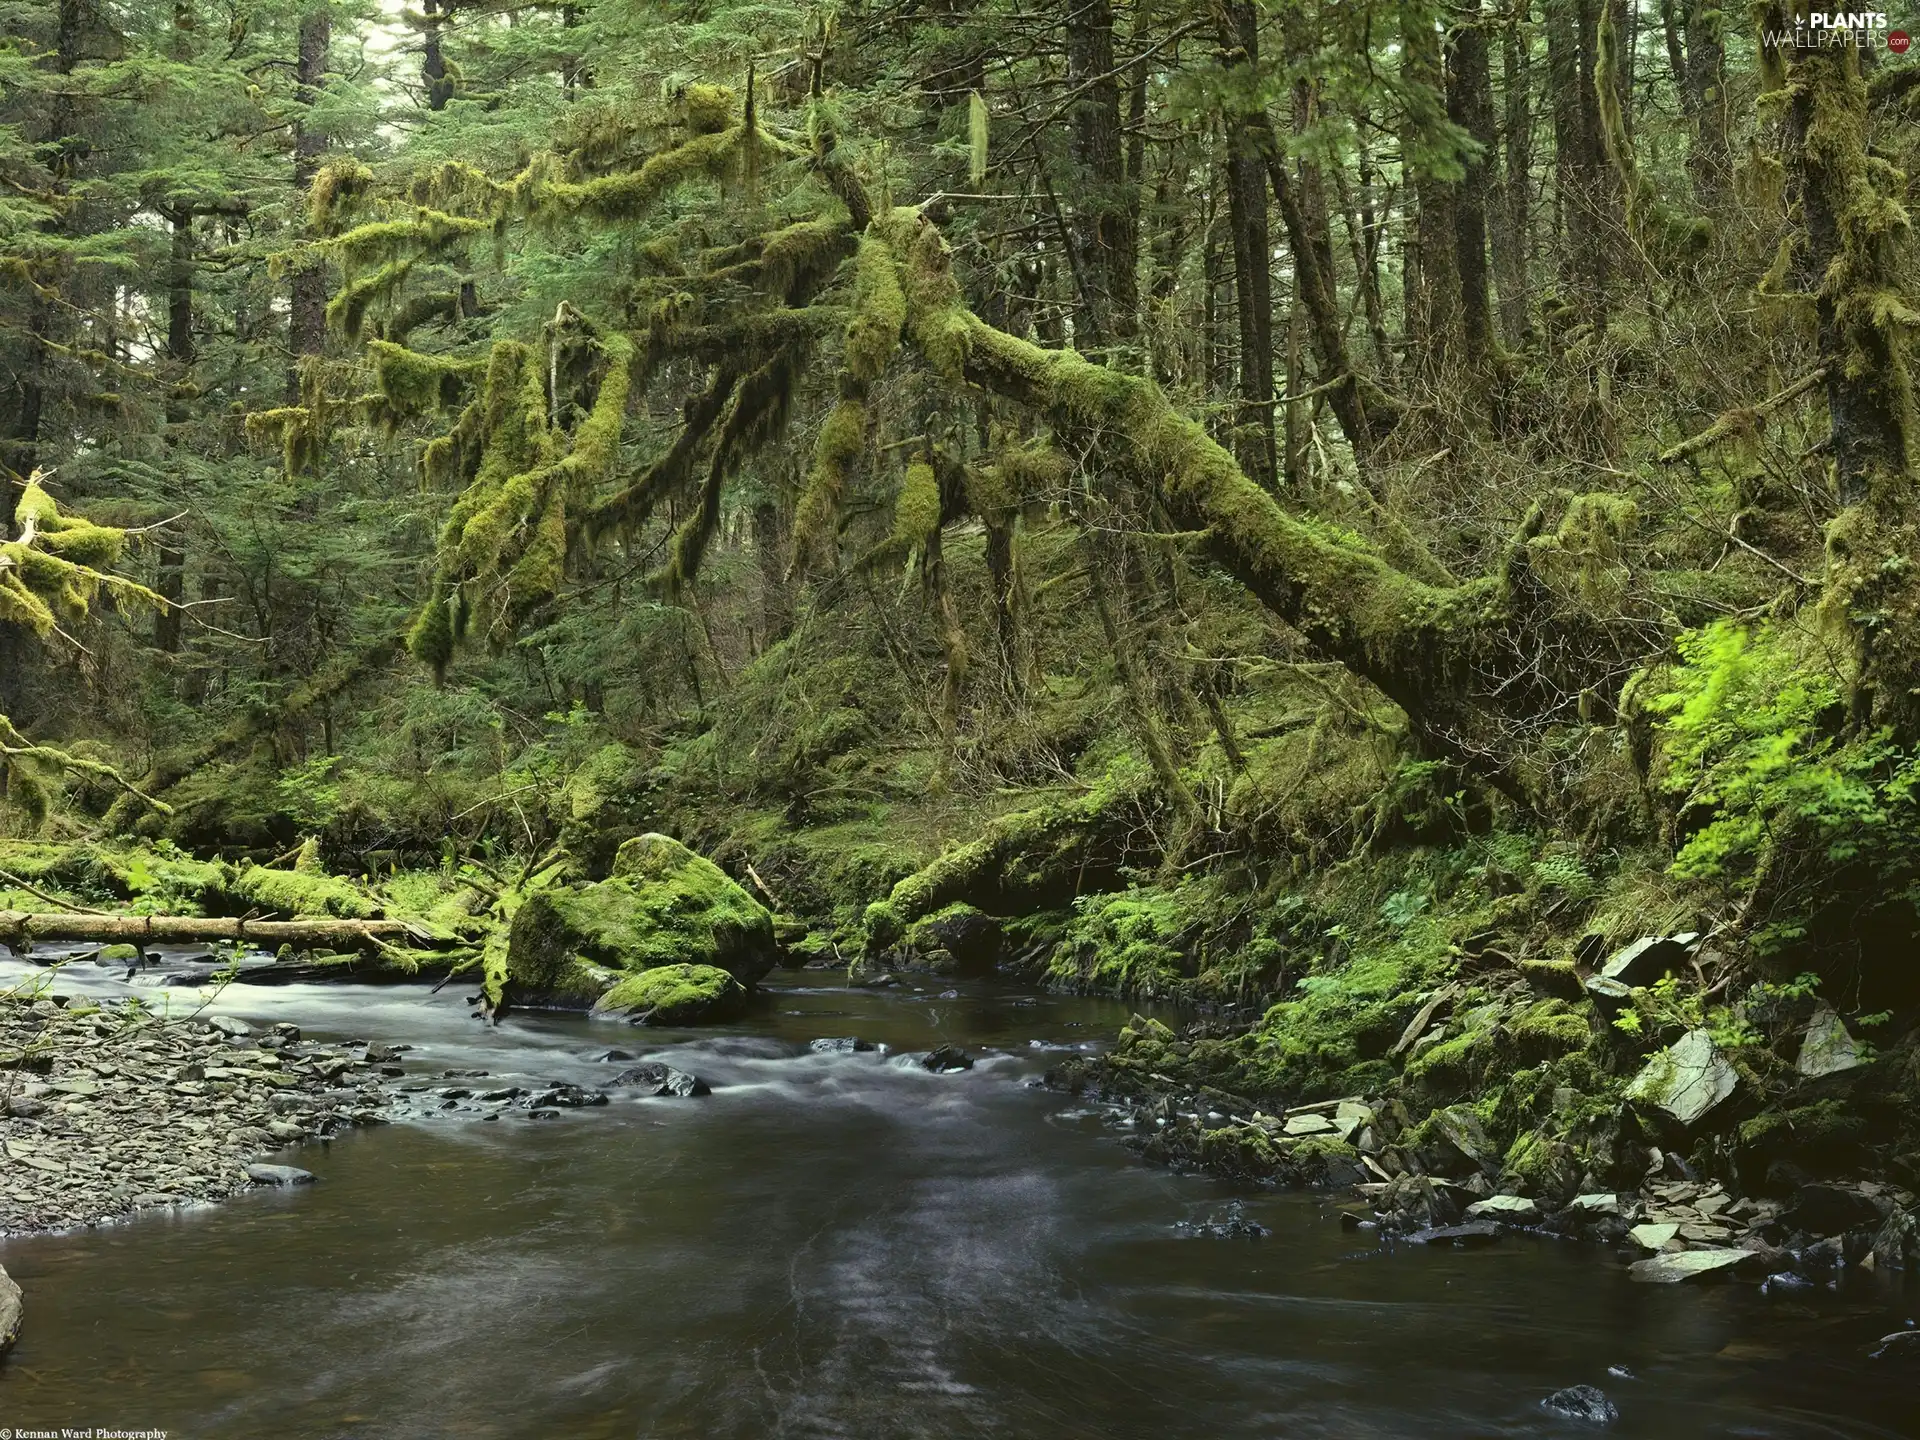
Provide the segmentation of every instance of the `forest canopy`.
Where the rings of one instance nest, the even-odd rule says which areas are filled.
[[[1617,875],[1651,869],[1746,948],[1859,978],[1865,935],[1913,936],[1915,663],[1909,174],[1915,70],[1889,50],[1806,42],[1807,8],[1767,4],[1749,19],[1686,0],[1300,3],[512,4],[159,6],[20,0],[0,48],[0,509],[0,706],[6,824],[23,834],[138,834],[199,851],[270,856],[315,839],[338,867],[553,861],[594,875],[624,835],[665,827],[744,867],[833,953],[882,951],[940,905],[993,892],[1003,912],[1037,915],[1085,893],[1201,882],[1259,902],[1340,862],[1516,835],[1573,857],[1589,913]],[[1239,990],[1279,987],[1282,972],[1251,962]]]

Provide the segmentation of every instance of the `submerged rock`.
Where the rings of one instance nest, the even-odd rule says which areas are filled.
[[[925,1056],[920,1062],[923,1068],[936,1073],[948,1073],[971,1069],[974,1064],[973,1058],[963,1050],[950,1045],[942,1045]]]
[[[18,1337],[23,1317],[22,1291],[4,1269],[0,1267],[0,1356],[4,1355],[12,1348]]]
[[[1469,1223],[1418,1230],[1406,1237],[1411,1242],[1431,1245],[1450,1244],[1462,1247],[1476,1247],[1496,1243],[1501,1237],[1500,1227],[1489,1221],[1475,1221]]]
[[[871,1052],[877,1049],[874,1043],[853,1037],[826,1037],[815,1039],[809,1042],[808,1049],[811,1054],[849,1054],[859,1052]]]
[[[274,1164],[254,1163],[245,1167],[248,1178],[257,1184],[276,1186],[294,1186],[314,1183],[316,1178],[312,1173],[296,1167]]]
[[[1726,1270],[1752,1258],[1749,1252],[1737,1249],[1706,1248],[1662,1254],[1634,1263],[1628,1272],[1634,1281],[1644,1283],[1677,1283]]]
[[[628,1015],[637,1023],[660,1025],[693,1025],[737,1018],[744,1013],[749,999],[747,989],[728,971],[709,965],[677,964],[654,967],[619,981],[593,1004],[594,1014]]]
[[[661,1062],[642,1062],[622,1072],[608,1083],[613,1086],[631,1086],[649,1095],[691,1098],[710,1094],[710,1086],[698,1077]]]
[[[1592,1385],[1580,1384],[1557,1391],[1542,1401],[1542,1408],[1561,1417],[1598,1425],[1610,1425],[1619,1419],[1618,1410],[1604,1392]]]
[[[620,846],[609,878],[601,883],[533,892],[515,914],[509,934],[501,1002],[586,1009],[626,978],[658,967],[681,965],[723,970],[743,987],[751,987],[771,968],[775,954],[772,914],[714,864],[668,836],[648,833]]]

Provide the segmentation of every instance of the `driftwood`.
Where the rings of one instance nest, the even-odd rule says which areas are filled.
[[[287,943],[299,948],[376,951],[395,943],[442,949],[464,943],[404,921],[331,919],[282,920],[49,913],[0,910],[0,942],[17,949],[36,941],[57,940],[104,943],[198,943],[216,941],[251,942],[270,950]]]

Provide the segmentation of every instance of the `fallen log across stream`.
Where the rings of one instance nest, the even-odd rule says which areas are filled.
[[[48,940],[104,943],[199,943],[217,941],[251,942],[269,950],[286,944],[303,949],[319,948],[379,951],[398,944],[433,949],[452,949],[469,943],[406,921],[334,919],[270,920],[246,918],[113,915],[82,913],[36,913],[0,909],[0,942],[18,950]]]

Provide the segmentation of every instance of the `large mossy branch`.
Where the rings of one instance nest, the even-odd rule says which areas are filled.
[[[461,495],[442,530],[434,590],[409,636],[409,647],[416,657],[443,671],[459,641],[478,628],[493,644],[505,643],[523,616],[558,592],[575,520],[590,494],[616,470],[635,347],[624,335],[593,338],[601,357],[597,395],[570,437],[555,425],[550,413],[559,401],[547,391],[545,367],[527,346],[505,341],[495,347],[478,407],[483,418],[482,457],[473,481]]]
[[[1177,526],[1205,532],[1212,557],[1322,653],[1368,678],[1403,707],[1423,730],[1453,726],[1480,643],[1507,615],[1507,589],[1501,577],[1488,577],[1453,587],[1428,584],[1397,569],[1353,532],[1288,512],[1251,480],[1199,423],[1177,412],[1152,381],[1092,363],[1072,350],[1047,350],[989,325],[963,304],[944,240],[930,220],[913,208],[876,219],[875,228],[895,256],[907,301],[907,335],[931,366],[949,382],[977,387],[1037,411],[1076,448],[1086,447],[1159,499]]]
[[[106,571],[123,553],[127,532],[65,513],[43,485],[38,471],[26,484],[14,511],[15,539],[0,541],[0,625],[17,624],[43,637],[56,633],[62,620],[81,620],[102,591],[117,599],[164,610],[169,603],[153,591]],[[139,802],[162,811],[166,810],[106,763],[31,741],[0,714],[0,779],[8,780],[16,799],[37,819],[44,815],[46,791],[41,780],[70,770],[117,786]]]

